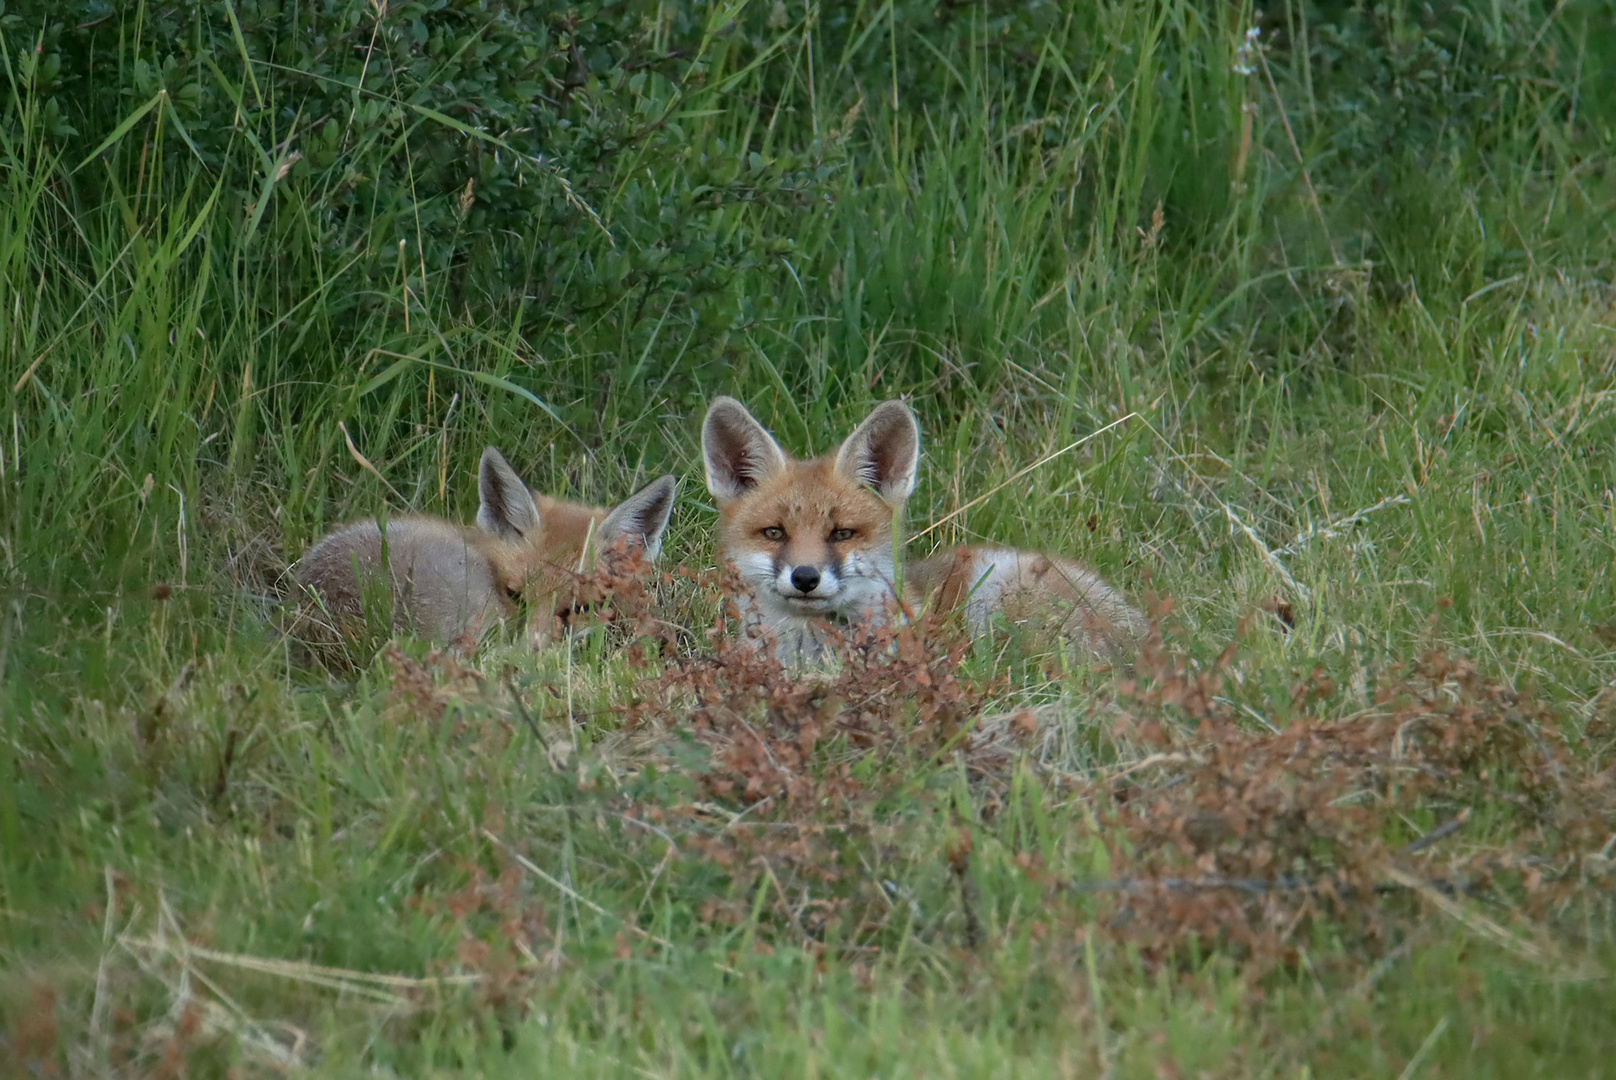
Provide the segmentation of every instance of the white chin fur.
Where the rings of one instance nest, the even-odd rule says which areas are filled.
[[[895,600],[894,567],[890,559],[866,556],[852,556],[844,560],[841,574],[823,569],[820,583],[813,593],[806,596],[790,584],[790,568],[777,572],[772,557],[765,553],[752,553],[737,559],[736,564],[761,613],[778,627],[795,621],[833,616],[856,622],[869,618],[881,620]]]

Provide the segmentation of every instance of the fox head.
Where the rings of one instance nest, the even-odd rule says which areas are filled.
[[[640,557],[645,564],[657,558],[673,505],[676,481],[671,475],[660,477],[606,513],[541,499],[550,512],[541,512],[541,501],[514,471],[500,452],[492,446],[485,448],[479,468],[480,503],[475,525],[484,538],[481,546],[490,563],[508,611],[523,604],[531,611],[536,635],[541,641],[557,623],[565,625],[573,614],[586,610],[604,598],[586,574],[604,559],[621,554]]]
[[[883,402],[850,434],[835,454],[808,461],[792,460],[741,403],[727,396],[713,400],[703,426],[703,449],[707,484],[720,509],[719,541],[724,557],[735,566],[765,617],[775,624],[800,619],[832,617],[854,621],[879,617],[895,600],[894,520],[915,485],[919,455],[919,429],[912,411],[898,400]]]

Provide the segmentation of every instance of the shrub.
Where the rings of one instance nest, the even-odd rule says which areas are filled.
[[[717,107],[726,92],[707,85],[722,60],[698,8],[667,6],[668,26],[648,17],[645,4],[585,4],[581,10],[527,0],[398,0],[367,2],[114,5],[81,0],[63,5],[30,2],[0,6],[0,29],[25,93],[6,102],[8,125],[25,109],[71,163],[88,154],[144,107],[150,107],[157,135],[121,164],[167,176],[169,197],[204,176],[248,229],[236,239],[276,258],[303,248],[329,272],[354,260],[369,284],[333,291],[330,304],[366,308],[400,275],[420,302],[442,295],[454,311],[484,301],[520,301],[541,317],[568,324],[613,309],[659,314],[671,304],[725,326],[739,316],[740,300],[724,293],[735,272],[789,245],[734,226],[736,207],[809,201],[836,162],[825,142],[766,161],[740,143],[703,145],[686,126],[686,113]],[[107,183],[106,174],[90,168],[73,175],[82,199],[94,202]]]

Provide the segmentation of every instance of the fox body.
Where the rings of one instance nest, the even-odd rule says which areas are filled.
[[[996,617],[1017,625],[1057,631],[1066,639],[1096,658],[1119,658],[1147,634],[1149,622],[1121,594],[1092,571],[1071,560],[1041,553],[1002,548],[966,546],[940,552],[905,565],[905,577],[911,597],[936,610],[961,610],[967,626],[975,636],[988,633]]]
[[[777,656],[786,663],[820,658],[825,650],[824,628],[828,622],[879,624],[916,605],[960,612],[973,634],[987,633],[996,618],[1052,626],[1089,653],[1106,657],[1120,652],[1144,633],[1145,619],[1102,579],[1070,560],[998,547],[964,547],[906,563],[901,588],[897,578],[895,523],[914,488],[919,459],[919,429],[912,412],[898,400],[879,404],[832,455],[808,461],[792,460],[737,400],[721,396],[711,404],[704,424],[703,449],[708,488],[720,507],[719,546],[744,583],[748,613],[776,643]]]
[[[583,506],[534,494],[494,447],[485,449],[479,468],[480,504],[475,526],[463,527],[435,517],[405,516],[382,523],[372,518],[349,524],[322,538],[295,567],[300,603],[294,635],[308,644],[331,644],[348,639],[379,604],[393,627],[467,651],[489,630],[526,604],[532,610],[536,638],[545,639],[554,625],[595,600],[580,583],[580,571],[591,569],[602,553],[627,550],[654,560],[671,512],[676,481],[665,475],[613,509]]]

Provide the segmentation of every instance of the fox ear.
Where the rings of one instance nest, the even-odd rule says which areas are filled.
[[[662,541],[673,507],[677,479],[671,475],[666,475],[654,481],[618,505],[600,524],[598,535],[603,546],[624,539],[643,548],[647,558],[654,560],[659,555]]]
[[[733,501],[786,467],[786,456],[772,437],[738,400],[721,395],[710,404],[704,423],[702,441],[707,485],[711,494],[721,502]]]
[[[919,454],[919,428],[912,411],[902,401],[890,400],[877,406],[844,442],[837,454],[835,467],[840,474],[870,488],[889,505],[896,505],[908,497],[915,487]]]
[[[476,521],[480,529],[502,539],[513,540],[534,535],[540,527],[540,514],[531,492],[497,449],[489,445],[483,452],[479,470],[480,505]]]

